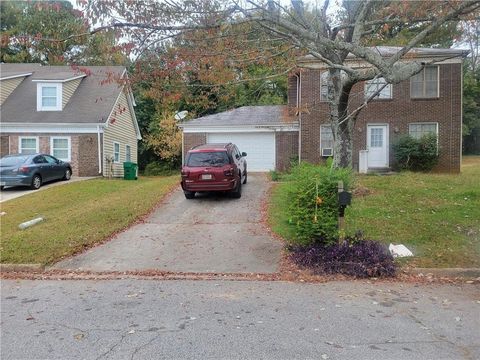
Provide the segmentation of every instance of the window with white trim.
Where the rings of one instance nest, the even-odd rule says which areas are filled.
[[[435,98],[439,97],[439,66],[426,66],[421,72],[415,75],[410,79],[411,89],[411,98]]]
[[[120,144],[115,142],[113,143],[114,147],[114,163],[119,163],[120,161]]]
[[[409,125],[409,135],[413,137],[414,138],[419,139],[424,136],[429,134],[438,135],[438,124],[436,123],[412,123],[410,124]]]
[[[386,80],[382,77],[379,78],[370,80],[365,82],[365,99],[369,99],[372,96],[379,91],[379,92],[373,99],[392,99],[392,84],[388,84]]]
[[[39,142],[37,137],[20,137],[19,140],[19,153],[22,154],[34,154],[39,152]]]
[[[37,83],[37,111],[62,111],[62,83]]]
[[[321,156],[333,156],[334,139],[331,125],[321,125],[320,128],[320,152]]]
[[[130,145],[126,145],[125,148],[126,152],[125,156],[126,162],[131,162],[131,147]]]
[[[71,161],[71,141],[70,137],[51,137],[50,150],[51,148],[50,154],[56,158],[65,161]]]
[[[328,101],[328,79],[329,73],[326,71],[322,73],[320,79],[321,84],[320,85],[320,97],[321,101]]]

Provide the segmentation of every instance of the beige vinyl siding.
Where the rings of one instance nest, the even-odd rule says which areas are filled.
[[[24,79],[24,77],[20,77],[16,78],[3,80],[0,81],[0,104],[3,104],[6,99]]]
[[[82,80],[82,78],[80,78],[63,83],[62,105],[62,109],[64,109],[66,105],[77,88]]]
[[[113,157],[114,153],[114,142],[119,143],[119,163],[115,163],[113,166],[113,176],[118,177],[123,177],[123,164],[126,160],[126,149],[125,145],[130,145],[131,149],[131,161],[137,164],[137,135],[135,130],[133,117],[130,111],[125,92],[122,92],[114,107],[113,111],[108,121],[108,127],[105,128],[104,133],[104,140],[103,145],[104,153],[103,160],[104,160],[106,156]],[[108,166],[107,162],[103,161],[103,176],[109,176]]]

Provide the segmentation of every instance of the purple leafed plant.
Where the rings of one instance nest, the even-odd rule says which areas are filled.
[[[393,257],[389,252],[386,246],[376,241],[368,240],[363,240],[351,243],[348,239],[341,244],[325,246],[318,244],[307,246],[299,246],[290,248],[291,253],[290,258],[299,266],[312,269],[316,274],[341,274],[350,275],[361,278],[370,277],[391,277],[395,275],[396,269]]]

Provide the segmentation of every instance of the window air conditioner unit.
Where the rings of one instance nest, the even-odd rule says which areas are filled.
[[[333,149],[331,148],[322,148],[322,157],[328,157],[333,156]]]

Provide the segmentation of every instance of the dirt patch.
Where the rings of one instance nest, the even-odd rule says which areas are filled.
[[[358,197],[364,197],[373,194],[373,191],[370,189],[366,187],[362,186],[357,186],[352,192],[353,196]]]

